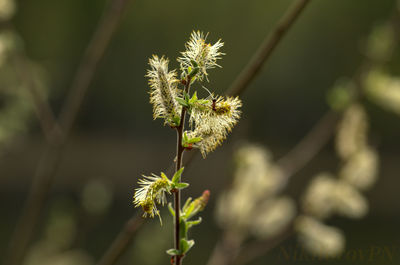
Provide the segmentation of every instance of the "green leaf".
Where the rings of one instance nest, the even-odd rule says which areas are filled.
[[[177,183],[173,186],[175,186],[175,188],[182,189],[186,188],[190,185],[187,183]]]
[[[181,105],[185,107],[189,107],[188,103],[184,99],[177,97],[176,98],[177,102]]]
[[[181,251],[176,249],[170,249],[166,250],[166,253],[171,256],[174,256],[181,255]]]
[[[194,240],[187,240],[183,238],[180,241],[180,245],[182,254],[186,254],[194,245],[195,244]]]
[[[161,172],[161,177],[166,180],[169,180],[167,176],[166,176],[164,172]]]
[[[189,206],[192,200],[192,199],[190,196],[186,201],[182,209],[183,209],[183,212],[185,212],[187,207]]]
[[[187,105],[189,102],[190,98],[188,93],[184,91],[183,90],[184,100],[185,98]]]
[[[189,229],[190,228],[193,226],[200,224],[202,222],[202,218],[200,216],[199,219],[192,221],[187,221],[187,225]]]
[[[172,178],[172,182],[175,184],[177,184],[177,183],[180,179],[181,176],[184,169],[184,167],[181,167],[174,175]]]
[[[194,137],[190,139],[189,139],[186,141],[188,144],[200,142],[202,139],[202,137]]]
[[[186,130],[183,135],[183,138],[184,142],[188,142],[189,141]]]
[[[193,104],[198,100],[197,95],[197,91],[195,91],[192,97],[189,101],[190,104]]]
[[[174,218],[175,216],[175,210],[173,208],[171,203],[168,203],[168,209],[170,213]]]
[[[200,104],[207,105],[205,104],[210,104],[210,101],[205,99],[199,99],[197,102]]]
[[[173,117],[172,120],[173,123],[176,127],[180,125],[180,116],[177,116],[177,115]]]

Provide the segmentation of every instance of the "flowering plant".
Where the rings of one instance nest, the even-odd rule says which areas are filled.
[[[223,44],[220,39],[212,45],[206,42],[207,36],[199,31],[193,31],[189,41],[185,44],[186,49],[177,60],[180,64],[180,79],[176,70],[168,70],[169,59],[154,55],[149,60],[150,69],[146,75],[149,79],[150,93],[150,102],[153,106],[153,118],[164,118],[164,123],[177,131],[177,151],[175,173],[170,180],[162,171],[160,175],[145,176],[138,182],[141,187],[136,189],[134,200],[135,207],[142,207],[145,216],[153,217],[157,215],[161,219],[157,204],[164,205],[166,201],[166,194],[174,195],[174,207],[169,203],[169,210],[174,219],[175,241],[175,247],[166,251],[172,257],[172,261],[178,265],[189,250],[194,245],[194,241],[188,239],[187,232],[191,227],[200,223],[202,218],[191,220],[196,214],[204,209],[211,193],[206,189],[201,196],[194,200],[189,197],[182,208],[180,204],[180,190],[186,188],[190,184],[181,182],[181,177],[183,172],[182,159],[184,150],[199,149],[203,157],[217,148],[236,124],[240,117],[241,100],[237,97],[230,97],[216,96],[207,89],[203,87],[210,95],[206,98],[200,98],[197,91],[191,91],[191,87],[197,82],[208,81],[208,70],[219,66],[216,62],[225,54],[219,51]],[[186,115],[189,119],[188,122],[189,128],[185,130]]]

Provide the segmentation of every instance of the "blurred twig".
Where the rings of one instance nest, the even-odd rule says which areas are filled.
[[[123,228],[113,242],[109,248],[97,264],[98,265],[103,265],[114,264],[118,259],[124,252],[126,248],[132,240],[134,235],[137,230],[142,224],[144,219],[138,214],[136,214],[129,219],[125,224]]]
[[[10,265],[18,265],[22,262],[42,210],[62,156],[64,146],[90,83],[98,63],[103,56],[106,48],[110,42],[111,38],[126,7],[128,0],[111,0],[109,6],[106,10],[87,48],[80,65],[76,73],[67,97],[62,109],[60,119],[60,123],[62,131],[61,137],[56,137],[57,141],[53,141],[47,142],[46,148],[37,167],[30,190],[21,215],[18,221],[10,242],[9,250],[5,264]],[[41,98],[36,98],[36,93],[32,90],[34,99],[37,109],[41,109],[44,106]],[[51,131],[51,138],[59,133],[55,125]]]
[[[229,95],[240,95],[248,86],[258,73],[266,61],[270,56],[285,35],[299,16],[310,1],[311,0],[295,0],[277,24],[271,33],[265,38],[263,42],[247,65],[238,76],[233,84],[226,93]]]
[[[287,179],[294,175],[316,156],[321,149],[325,146],[334,133],[337,122],[340,116],[339,113],[332,111],[328,111],[300,141],[284,156],[280,159],[277,162],[280,167],[283,171],[284,177]]]
[[[294,224],[292,221],[283,231],[274,237],[270,239],[264,241],[258,242],[254,242],[243,247],[237,257],[233,263],[235,265],[243,265],[248,263],[256,258],[261,256],[274,248],[290,237],[294,231]]]
[[[28,60],[22,55],[18,54],[13,57],[13,61],[16,70],[21,79],[25,84],[31,97],[33,104],[35,109],[36,115],[40,123],[43,133],[45,135],[47,143],[55,143],[61,134],[60,128],[53,112],[49,103],[46,99],[42,91],[38,88],[37,83],[32,72],[31,66]]]

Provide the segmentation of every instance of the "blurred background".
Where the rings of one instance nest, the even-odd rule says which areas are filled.
[[[222,50],[226,54],[220,64],[223,68],[210,71],[210,83],[205,86],[222,95],[246,64],[262,41],[292,2],[288,0],[264,1],[205,0],[200,2],[148,0],[131,0],[123,17],[95,73],[64,151],[56,176],[29,249],[25,264],[95,264],[129,218],[140,210],[133,207],[132,199],[138,178],[143,174],[158,173],[170,167],[175,155],[175,132],[152,118],[152,107],[149,103],[147,80],[144,76],[148,67],[148,59],[153,53],[170,57],[170,68],[179,68],[176,59],[193,29],[209,32],[208,40],[214,42],[221,38],[225,44]],[[205,264],[221,233],[214,216],[217,195],[232,181],[232,153],[241,142],[253,142],[267,146],[276,160],[285,155],[330,108],[326,100],[328,90],[341,78],[352,77],[365,58],[366,42],[373,28],[391,17],[397,4],[394,0],[341,0],[337,1],[311,1],[254,81],[242,96],[243,114],[239,124],[224,144],[204,160],[198,154],[185,173],[185,181],[190,182],[190,187],[183,192],[183,197],[198,196],[205,189],[211,190],[211,200],[202,215],[203,223],[191,231],[197,244],[185,260],[186,264]],[[30,61],[37,82],[58,116],[80,61],[107,4],[103,0],[23,1],[0,0],[0,16],[12,1],[14,13],[0,22],[2,34],[12,34],[13,42]],[[363,262],[357,253],[375,246],[381,249],[382,256],[367,261],[371,264],[398,264],[400,251],[400,192],[400,116],[365,99],[364,104],[369,120],[369,142],[379,152],[380,166],[377,183],[365,195],[369,203],[369,214],[359,221],[335,216],[329,223],[342,229],[347,238],[346,249],[356,251],[347,258],[326,261],[316,260],[310,262],[326,264],[359,264]],[[45,140],[29,97],[8,91],[2,92],[0,126],[0,210],[0,257],[4,256],[31,184],[40,156],[44,152]],[[164,250],[172,247],[171,219],[163,209],[164,225],[160,228],[158,220],[147,220],[117,264],[167,264],[168,258]],[[297,201],[313,176],[322,171],[337,171],[341,163],[334,150],[334,144],[331,140],[325,148],[291,179],[285,193]],[[279,247],[254,260],[250,264],[310,264],[307,260],[282,260]],[[23,90],[11,65],[0,74],[2,86],[12,88],[14,83]],[[386,69],[393,75],[399,75],[400,53],[397,47]],[[283,244],[289,248],[298,246],[292,237]],[[385,247],[395,250],[391,259],[383,254]]]

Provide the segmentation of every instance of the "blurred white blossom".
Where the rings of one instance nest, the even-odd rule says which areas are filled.
[[[384,108],[397,114],[400,115],[400,78],[391,76],[381,71],[374,70],[370,72],[366,78],[364,87],[369,98]]]
[[[16,4],[14,0],[0,0],[0,21],[3,20],[9,20],[14,14],[16,10]]]
[[[306,213],[319,218],[326,218],[330,216],[333,212],[335,208],[335,201],[332,195],[335,189],[336,185],[336,181],[332,175],[328,173],[323,173],[318,175],[314,178],[304,194],[302,201],[302,208]]]
[[[250,226],[255,226],[253,218],[254,216],[263,214],[260,208],[260,203],[271,198],[280,188],[283,180],[282,175],[282,171],[272,162],[270,153],[264,148],[260,146],[247,144],[241,147],[235,152],[234,157],[235,164],[234,179],[230,189],[222,193],[218,200],[216,210],[217,220],[222,227],[228,227],[240,233],[247,232]]]
[[[392,56],[395,45],[395,33],[392,26],[388,22],[387,24],[383,24],[375,26],[369,36],[367,43],[366,51],[369,58],[375,61],[384,61],[388,60]]]
[[[297,218],[295,227],[298,233],[299,239],[303,247],[313,254],[318,256],[325,257],[334,257],[339,255],[343,252],[345,244],[345,238],[342,232],[338,229],[324,224],[313,218],[306,216],[301,216]]]
[[[336,140],[336,148],[338,153],[342,159],[346,159],[362,148],[366,147],[367,141],[367,135],[368,123],[366,114],[363,107],[358,104],[354,104],[347,108],[345,112],[342,120],[339,125]]]
[[[252,221],[251,231],[253,235],[257,237],[262,239],[269,238],[278,234],[284,229],[287,228],[295,216],[296,212],[295,204],[291,198],[285,197],[281,197],[275,199],[275,198],[262,202],[260,206],[258,206]]]
[[[363,148],[358,152],[353,155],[346,161],[344,165],[341,169],[339,175],[341,178],[354,186],[361,190],[365,190],[371,187],[375,182],[378,174],[379,158],[375,150],[371,148]]]
[[[334,192],[335,211],[339,214],[351,218],[361,218],[367,213],[368,209],[368,203],[362,194],[356,189],[351,185],[343,181],[337,181]]]

